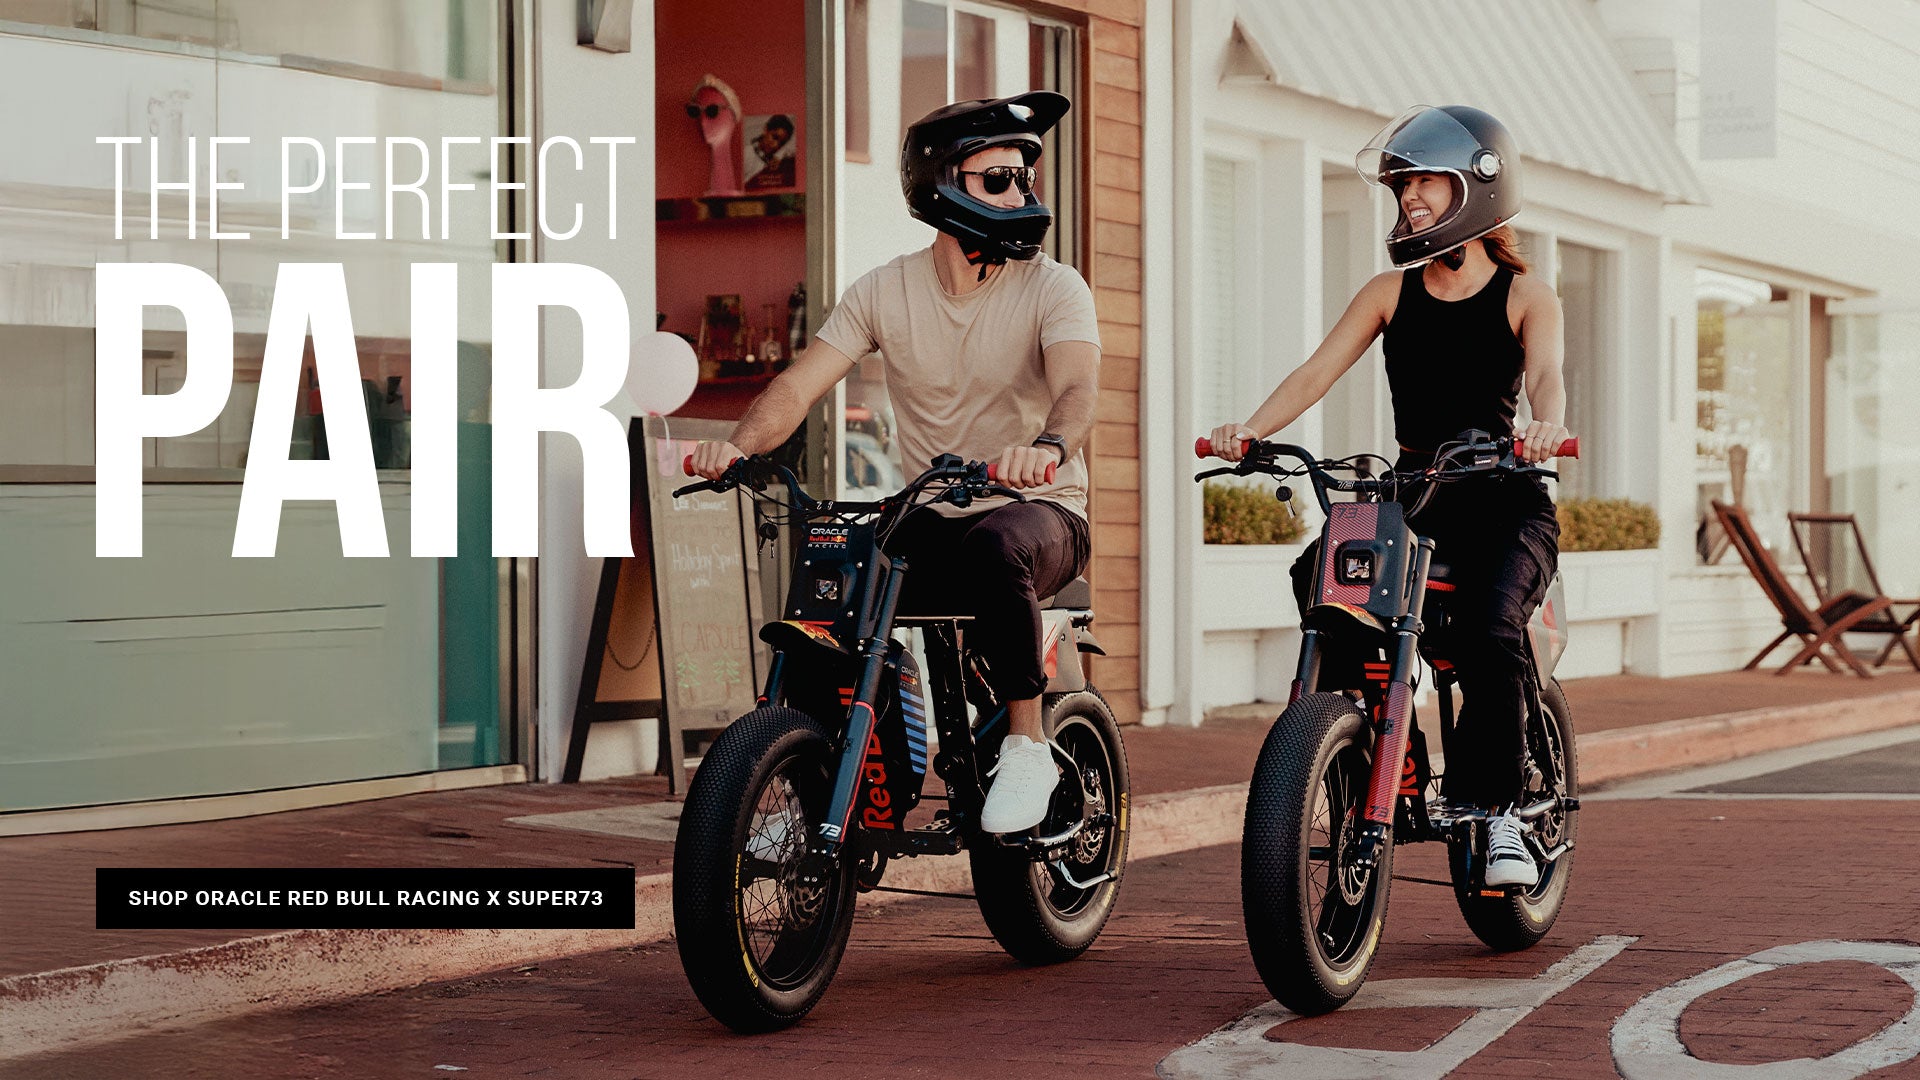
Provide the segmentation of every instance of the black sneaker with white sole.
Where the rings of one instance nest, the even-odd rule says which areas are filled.
[[[1486,886],[1493,888],[1512,886],[1532,887],[1539,882],[1539,870],[1532,853],[1526,844],[1523,833],[1527,827],[1511,811],[1491,821],[1488,830],[1488,851],[1485,878]]]

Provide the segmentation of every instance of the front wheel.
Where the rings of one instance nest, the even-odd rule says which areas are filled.
[[[830,860],[809,851],[830,800],[834,759],[826,731],[811,717],[794,709],[768,707],[743,714],[714,741],[690,786],[675,842],[673,870],[674,925],[683,969],[699,1000],[716,1019],[739,1032],[760,1032],[783,1028],[803,1018],[825,993],[846,948],[854,909],[854,868],[846,857]]]
[[[1284,710],[1267,735],[1250,784],[1242,846],[1242,897],[1248,944],[1261,979],[1280,1004],[1300,1015],[1320,1015],[1347,1003],[1363,983],[1380,944],[1389,898],[1393,845],[1390,833],[1382,841],[1371,869],[1356,861],[1371,770],[1372,733],[1354,703],[1343,694],[1305,694]]]
[[[1080,830],[1053,859],[1038,862],[1021,849],[1008,847],[983,834],[968,841],[976,901],[992,934],[1011,957],[1028,964],[1052,964],[1076,958],[1096,940],[1115,903],[1126,855],[1130,783],[1119,728],[1105,700],[1092,688],[1046,697],[1044,724],[1063,774],[1046,816],[1034,832],[1043,836],[1059,835],[1079,823]]]
[[[1485,944],[1496,951],[1516,951],[1536,945],[1552,928],[1565,902],[1571,878],[1578,811],[1555,808],[1534,821],[1534,836],[1544,853],[1566,846],[1555,859],[1542,864],[1538,882],[1528,890],[1485,890],[1475,886],[1468,845],[1458,841],[1450,842],[1450,871],[1457,903],[1470,929]],[[1543,784],[1525,795],[1528,802],[1557,794],[1569,798],[1578,796],[1578,768],[1570,709],[1558,680],[1549,679],[1540,696],[1545,715],[1528,726],[1529,751],[1542,772]]]

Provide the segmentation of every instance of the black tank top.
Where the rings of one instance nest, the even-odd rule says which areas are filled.
[[[1434,298],[1424,286],[1424,266],[1404,270],[1395,313],[1384,334],[1383,348],[1393,407],[1396,439],[1403,447],[1429,453],[1467,429],[1481,429],[1497,436],[1511,434],[1524,368],[1524,349],[1514,333],[1506,312],[1513,272],[1502,266],[1478,293],[1453,303]]]

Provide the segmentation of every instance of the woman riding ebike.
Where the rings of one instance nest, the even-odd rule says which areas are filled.
[[[1237,466],[1200,473],[1308,477],[1327,519],[1314,564],[1298,666],[1288,705],[1268,733],[1251,779],[1242,844],[1243,907],[1249,945],[1262,978],[1281,1005],[1307,1016],[1337,1008],[1358,991],[1379,948],[1387,908],[1394,844],[1446,840],[1451,884],[1470,929],[1495,950],[1520,950],[1541,940],[1556,920],[1567,893],[1579,802],[1570,711],[1552,670],[1566,642],[1557,574],[1521,641],[1529,666],[1523,709],[1522,790],[1505,812],[1428,795],[1435,773],[1411,704],[1422,658],[1434,668],[1447,776],[1472,753],[1456,723],[1452,694],[1472,632],[1450,613],[1457,593],[1452,569],[1433,560],[1435,544],[1406,526],[1443,485],[1555,475],[1518,459],[1519,441],[1472,430],[1442,449],[1427,468],[1368,477],[1363,455],[1339,461],[1315,459],[1296,445],[1244,443]],[[1514,858],[1535,872],[1529,877],[1499,874],[1502,849],[1483,842],[1503,825],[1516,833]],[[1331,503],[1328,490],[1355,493],[1354,502]],[[1195,453],[1209,457],[1216,449],[1202,437]],[[1573,457],[1578,443],[1570,439],[1558,452]]]
[[[1113,907],[1126,854],[1129,777],[1117,722],[1085,675],[1080,652],[1101,652],[1091,635],[1091,589],[1079,578],[1041,605],[1046,687],[1041,704],[1045,741],[1062,776],[1037,827],[1001,835],[981,828],[989,779],[1009,735],[1006,705],[996,697],[963,615],[897,616],[908,561],[886,547],[895,528],[914,511],[941,502],[964,508],[987,496],[1026,497],[995,482],[995,466],[945,453],[900,492],[878,502],[824,502],[804,494],[791,471],[762,457],[739,458],[717,479],[681,487],[674,496],[744,487],[783,510],[795,547],[792,582],[780,619],[759,632],[774,651],[758,707],[735,720],[712,744],[689,788],[673,852],[674,926],[683,968],[700,1001],[716,1019],[741,1032],[776,1030],[802,1019],[823,996],[847,946],[857,891],[874,889],[891,858],[969,853],[975,899],[994,938],[1016,959],[1035,964],[1071,960],[1092,945]],[[925,634],[926,673],[893,633],[912,626]],[[929,764],[944,784],[944,795],[922,792]],[[923,799],[940,805],[927,820],[908,820]],[[929,721],[939,739],[929,762]]]
[[[1294,746],[1300,754],[1338,749],[1318,736],[1353,727],[1341,749],[1274,827],[1304,836],[1320,797],[1331,811],[1361,814],[1362,760],[1379,776],[1402,771],[1401,752],[1380,757],[1408,734],[1355,712],[1348,690],[1367,697],[1365,672],[1392,674],[1376,705],[1388,716],[1410,702],[1420,609],[1428,584],[1415,579],[1417,535],[1448,568],[1449,663],[1467,702],[1456,722],[1449,716],[1441,794],[1449,808],[1477,808],[1454,848],[1486,841],[1455,878],[1470,925],[1495,948],[1521,948],[1538,940],[1565,890],[1564,850],[1557,870],[1545,857],[1562,845],[1542,846],[1536,774],[1547,777],[1550,754],[1564,756],[1566,775],[1554,799],[1571,798],[1571,740],[1554,752],[1530,728],[1567,731],[1565,710],[1527,638],[1528,621],[1556,576],[1558,528],[1551,500],[1536,468],[1567,442],[1561,311],[1550,286],[1527,273],[1508,223],[1520,207],[1519,156],[1500,122],[1475,108],[1420,106],[1383,128],[1356,158],[1362,177],[1393,192],[1400,215],[1385,244],[1394,267],[1364,285],[1324,341],[1243,424],[1221,424],[1206,441],[1215,455],[1234,463],[1316,403],[1380,337],[1400,452],[1387,487],[1346,487],[1368,499],[1375,562],[1328,560],[1358,535],[1330,518],[1327,535],[1294,565],[1294,590],[1302,612],[1368,595],[1383,635],[1378,642],[1337,634],[1268,743],[1314,711],[1312,742]],[[1249,936],[1264,977],[1284,1005],[1306,1013],[1336,1008],[1356,991],[1375,950],[1384,913],[1393,805],[1366,805],[1367,830],[1336,816],[1329,827],[1339,842],[1280,850],[1293,868],[1259,867],[1254,817],[1262,785],[1256,778],[1242,882],[1286,876],[1298,887],[1276,899],[1306,905],[1298,911],[1255,910],[1277,896],[1247,884]],[[1261,946],[1259,927],[1311,919],[1283,962]],[[1324,861],[1331,906],[1308,912],[1309,865]],[[1517,921],[1480,919],[1482,889],[1521,914]],[[1547,907],[1506,895],[1514,888],[1552,900]],[[1368,593],[1346,573],[1382,575]],[[1523,386],[1533,419],[1515,424]],[[1324,503],[1325,468],[1308,470]],[[1280,970],[1303,963],[1309,977]]]

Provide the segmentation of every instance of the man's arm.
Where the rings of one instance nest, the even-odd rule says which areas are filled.
[[[1057,342],[1043,351],[1046,378],[1053,401],[1044,430],[1062,436],[1067,446],[1060,452],[1049,446],[1014,446],[1003,449],[997,468],[1007,485],[1016,488],[1036,487],[1045,483],[1047,466],[1061,462],[1083,448],[1096,418],[1100,348],[1091,342],[1073,340]]]
[[[693,453],[693,472],[710,480],[718,477],[736,457],[769,452],[783,444],[804,420],[808,411],[852,370],[855,362],[817,336],[798,358],[755,398],[727,441],[702,442]]]

